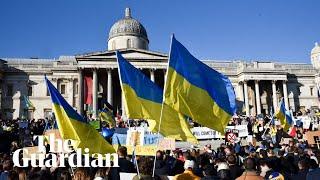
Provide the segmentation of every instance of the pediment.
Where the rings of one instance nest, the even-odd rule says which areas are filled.
[[[168,55],[166,54],[152,51],[139,49],[119,49],[121,50],[117,50],[123,55],[123,57],[129,60],[142,61],[151,61],[149,60],[156,61],[167,61],[168,57]],[[116,60],[116,56],[115,51],[104,51],[100,52],[97,52],[89,53],[81,55],[77,55],[76,58],[77,61],[100,61],[98,60],[105,61],[114,61]]]

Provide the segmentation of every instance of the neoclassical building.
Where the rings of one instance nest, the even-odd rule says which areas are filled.
[[[47,116],[52,112],[51,102],[44,79],[45,74],[51,80],[69,103],[83,115],[89,108],[95,118],[99,109],[103,107],[104,102],[108,102],[116,109],[124,110],[123,101],[117,67],[115,51],[119,50],[134,66],[142,70],[154,82],[163,87],[168,58],[167,54],[149,50],[149,41],[147,32],[143,25],[131,16],[130,8],[126,8],[124,18],[116,22],[110,29],[108,40],[108,50],[70,56],[61,56],[57,59],[42,59],[0,58],[0,105],[2,118],[18,118],[26,115],[30,118],[42,118]],[[317,108],[319,104],[317,94],[317,85],[320,80],[319,70],[320,66],[320,47],[317,43],[311,52],[311,64],[299,64],[264,61],[248,61],[240,60],[228,61],[202,60],[206,64],[229,77],[233,84],[237,99],[238,107],[238,112],[246,115],[267,114],[277,107],[279,101],[283,96],[287,108],[295,111],[303,109]],[[26,108],[24,101],[26,95],[36,108]]]

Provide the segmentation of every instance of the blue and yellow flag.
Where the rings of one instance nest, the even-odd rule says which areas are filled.
[[[35,107],[28,97],[24,95],[23,98],[24,96],[24,103],[25,109],[31,109],[29,108],[35,109]]]
[[[211,128],[223,133],[229,121],[236,111],[236,106],[235,95],[232,84],[227,77],[211,68],[191,55],[187,49],[172,36],[171,49],[169,57],[169,67],[166,76],[164,95],[164,103],[181,113],[185,114],[201,125]]]
[[[100,120],[108,123],[111,127],[115,127],[116,125],[115,119],[114,118],[113,113],[105,104],[104,107],[101,111],[100,109],[99,116],[99,118]]]
[[[139,70],[137,69],[121,56],[119,52],[117,52],[119,74],[121,81],[121,85],[123,94],[126,100],[125,105],[126,111],[128,118],[133,119],[147,119],[151,130],[156,131],[158,130],[159,123],[160,119],[160,115],[162,107],[162,100],[163,90],[159,87],[146,76]],[[163,115],[161,125],[160,132],[163,136],[173,138],[179,140],[187,141],[197,143],[196,138],[192,134],[184,116],[166,105],[164,105],[163,110]]]
[[[284,131],[288,131],[291,126],[293,122],[291,115],[291,113],[290,112],[286,110],[284,102],[284,99],[282,98],[277,111],[276,112],[274,116],[275,117],[279,120],[280,120],[281,125],[284,127]]]
[[[75,111],[66,101],[61,95],[58,91],[49,80],[45,77],[46,84],[51,97],[53,109],[58,126],[59,131],[63,139],[71,139],[75,141],[74,148],[81,148],[83,151],[85,148],[89,148],[90,154],[97,153],[103,154],[110,153],[114,153],[115,151],[113,147],[101,136],[99,132],[94,129],[91,125],[86,122],[84,118]]]

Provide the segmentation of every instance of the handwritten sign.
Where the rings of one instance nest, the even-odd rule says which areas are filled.
[[[159,150],[175,150],[175,139],[171,138],[164,138],[160,140],[159,145]]]
[[[142,146],[144,143],[144,130],[139,129],[135,130],[133,129],[129,129],[127,132],[127,138],[126,145],[133,146]]]
[[[320,131],[309,131],[305,133],[306,140],[307,140],[309,144],[315,144],[319,143],[320,133]]]

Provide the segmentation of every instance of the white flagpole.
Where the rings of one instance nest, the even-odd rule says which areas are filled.
[[[154,177],[155,173],[156,157],[159,144],[160,140],[160,134],[161,124],[163,116],[163,112],[165,97],[165,93],[166,85],[167,81],[166,81],[168,74],[169,68],[169,64],[171,51],[173,35],[171,37],[170,48],[168,60],[167,67],[167,69],[164,81],[163,99],[162,101],[160,117],[158,129],[157,135],[158,139],[157,137],[157,143],[155,151],[154,161],[153,172],[152,177]]]

